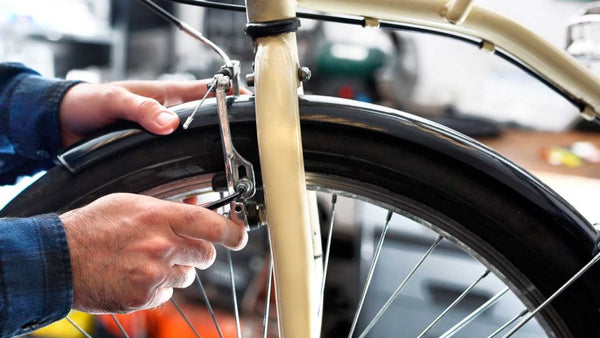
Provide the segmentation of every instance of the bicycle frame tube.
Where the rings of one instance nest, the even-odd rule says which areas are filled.
[[[300,84],[298,77],[298,57],[295,32],[256,38],[255,76],[256,116],[259,151],[273,261],[280,336],[287,337],[310,337],[318,334],[314,296],[317,292],[313,280],[314,271],[312,239],[301,142],[299,118],[298,91]],[[295,3],[290,0],[247,0],[248,22],[263,22],[295,17]]]
[[[357,1],[335,0],[298,0],[299,6],[309,9],[400,22],[425,27],[429,27],[471,36],[482,39],[486,46],[491,46],[492,50],[498,47],[515,57],[538,73],[545,79],[584,104],[583,112],[585,117],[590,118],[600,115],[600,80],[566,53],[556,48],[529,30],[513,21],[491,11],[473,5],[474,0],[365,0]]]

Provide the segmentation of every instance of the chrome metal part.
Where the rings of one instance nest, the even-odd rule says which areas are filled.
[[[69,317],[66,317],[66,320],[72,325],[82,334],[87,338],[92,338],[91,336]]]
[[[468,294],[478,283],[489,275],[490,271],[487,270],[476,280],[458,297],[433,321],[421,332],[417,338],[421,338],[432,328],[451,310],[461,301],[465,298]]]
[[[512,336],[515,333],[522,327],[538,313],[546,307],[551,302],[557,297],[561,294],[574,282],[580,277],[590,268],[600,260],[600,253],[598,253],[582,268],[553,294],[545,301],[540,305],[507,333],[503,338],[507,338]]]
[[[401,283],[375,316],[360,335],[359,337],[364,338],[390,306],[413,276],[422,264],[430,255],[439,244],[444,237],[440,234],[430,247],[421,258]]]
[[[220,338],[223,338],[223,335],[217,320],[213,309],[207,294],[202,283],[197,271],[196,272],[196,280],[200,289],[202,297],[204,301],[206,307],[209,311],[209,313],[211,316],[213,323],[214,323]]]
[[[515,322],[520,318],[524,316],[528,313],[528,310],[523,310],[523,311],[508,321],[492,333],[486,338],[492,338],[496,336]]]
[[[216,81],[213,80],[209,85],[207,91],[196,107],[192,113],[185,121],[183,125],[183,129],[188,129],[194,118],[194,117],[198,110],[204,103],[208,96],[214,89],[216,85]]]
[[[393,211],[388,211],[383,229],[382,231],[370,265],[367,277],[365,281],[357,309],[354,316],[350,331],[347,338],[351,338],[355,330],[366,296],[372,280],[374,271],[377,264],[389,225],[390,222],[393,215]]]
[[[238,153],[233,144],[230,129],[226,97],[226,93],[230,87],[230,78],[222,74],[216,74],[214,78],[216,82],[216,94],[217,106],[223,150],[225,161],[225,168],[227,180],[228,193],[232,194],[239,189],[243,189],[242,198],[247,199],[251,197],[255,194],[255,178],[252,164]]]
[[[478,308],[458,323],[443,334],[439,338],[448,338],[452,337],[457,333],[463,328],[475,319],[484,312],[490,308],[496,303],[509,291],[508,286],[499,292]]]
[[[254,87],[255,76],[254,73],[249,73],[251,74],[246,74],[246,85],[250,87]]]
[[[241,334],[240,319],[238,304],[236,291],[235,280],[232,261],[231,254],[228,249],[226,252],[228,262],[230,277],[232,294],[234,309],[236,326],[237,338],[241,338]]]
[[[240,94],[240,62],[237,60],[229,60],[222,68],[223,71],[223,69],[227,69],[230,74],[231,84],[232,82],[233,94],[235,96],[239,96]]]
[[[188,326],[193,332],[195,337],[200,338],[202,338],[201,337],[197,331],[194,326],[174,299],[175,298],[171,298],[170,300],[171,302],[175,307],[178,312],[184,320]]]
[[[309,68],[307,67],[299,67],[298,72],[299,80],[303,82],[306,82],[310,80],[312,74]]]
[[[120,322],[116,317],[115,314],[110,314],[111,317],[121,332],[124,338],[129,338],[129,336]]]
[[[325,257],[324,262],[323,275],[320,287],[320,295],[319,299],[321,300],[324,298],[326,278],[328,270],[331,247],[333,235],[333,230],[335,219],[336,208],[337,202],[337,195],[333,193],[331,202],[332,206],[331,207],[329,227],[327,240],[326,245]],[[322,308],[323,306],[322,301],[319,302],[318,313],[320,317],[322,314]]]
[[[263,338],[267,338],[268,328],[269,316],[271,291],[272,287],[273,271],[273,261],[271,257],[269,257],[269,271],[267,279],[267,285],[266,294],[265,307],[263,323],[264,330],[263,333]]]

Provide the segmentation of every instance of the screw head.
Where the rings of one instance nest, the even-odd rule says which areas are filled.
[[[298,74],[301,81],[305,82],[311,79],[311,72],[309,68],[307,67],[300,67],[298,71]]]

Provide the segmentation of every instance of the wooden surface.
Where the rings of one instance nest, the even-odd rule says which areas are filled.
[[[551,147],[564,147],[568,148],[575,142],[585,141],[593,143],[596,147],[600,148],[600,133],[581,132],[571,131],[558,133],[517,130],[505,130],[499,138],[483,139],[478,140],[485,144],[518,164],[529,171],[538,172],[545,172],[588,177],[600,179],[600,163],[584,163],[582,167],[570,168],[563,166],[554,166],[546,162],[541,155],[544,149]]]

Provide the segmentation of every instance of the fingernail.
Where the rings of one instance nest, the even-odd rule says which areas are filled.
[[[161,112],[156,118],[155,120],[158,125],[163,126],[172,123],[178,119],[176,114],[169,112]]]

